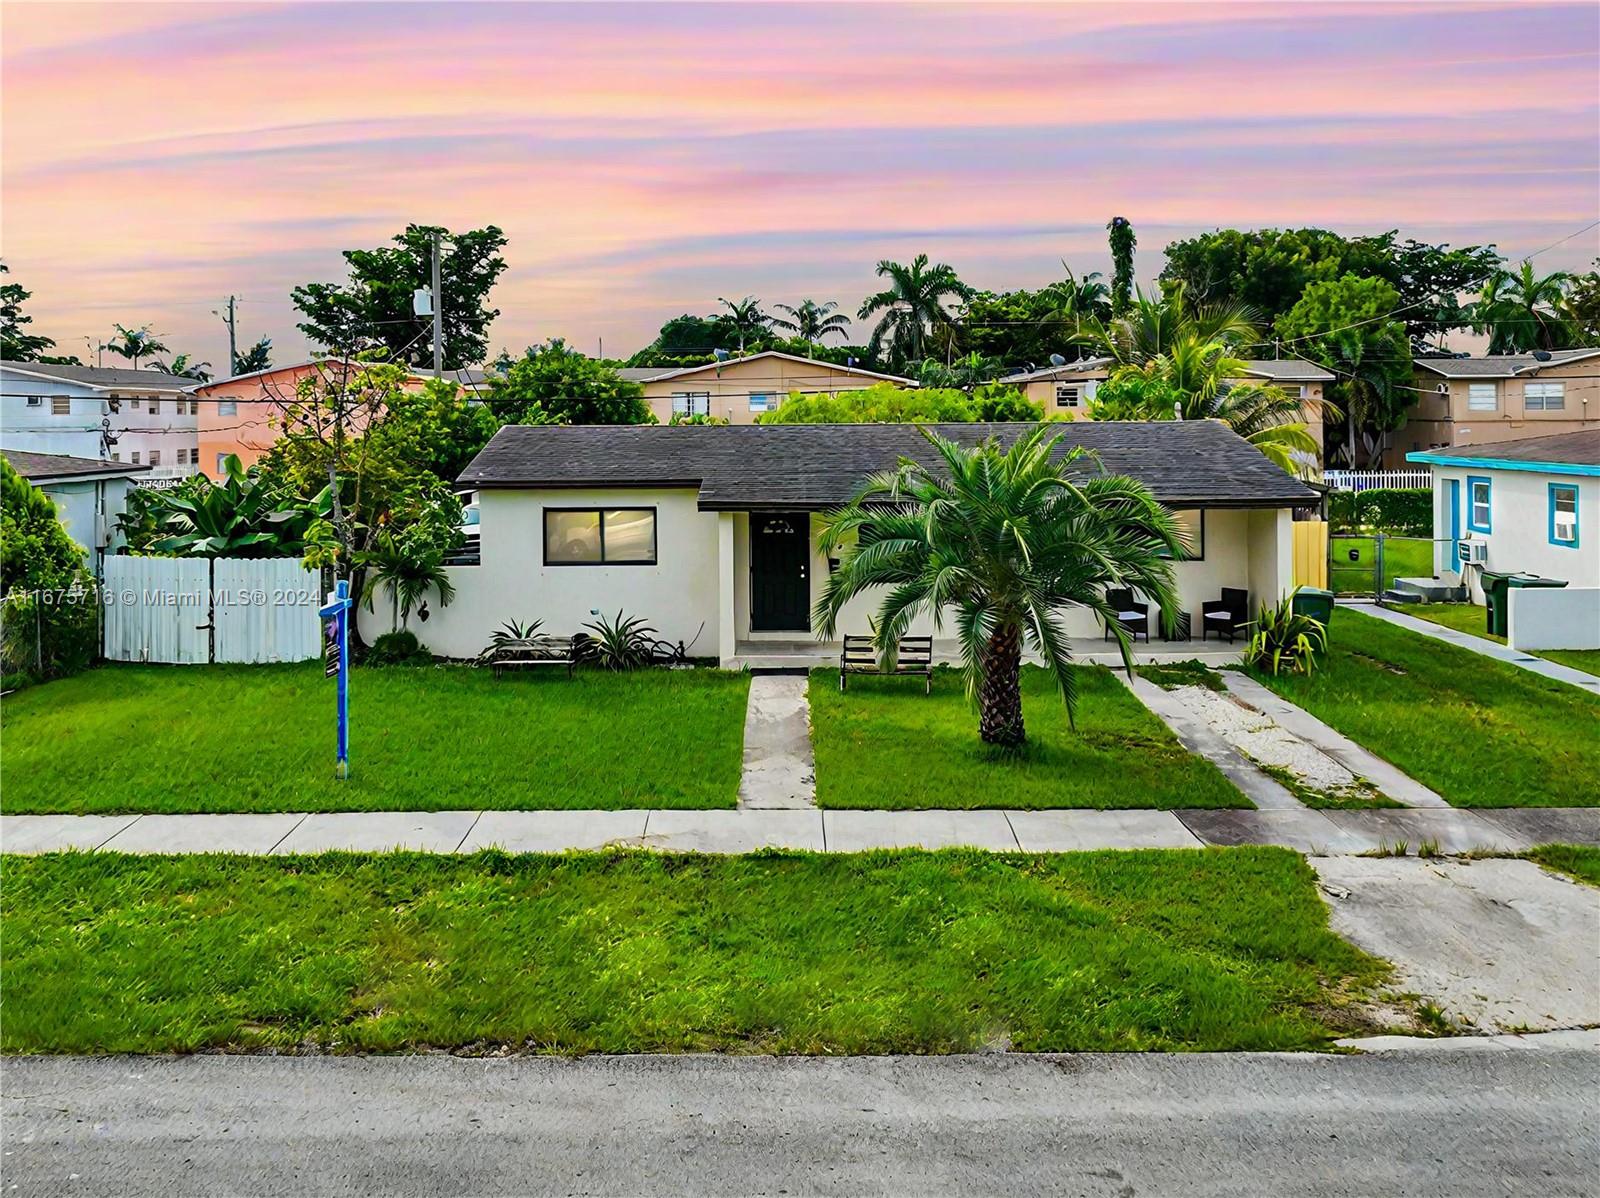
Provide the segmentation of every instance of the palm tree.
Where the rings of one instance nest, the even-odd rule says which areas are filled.
[[[848,317],[835,311],[839,306],[837,302],[831,301],[820,304],[807,297],[797,307],[783,304],[775,305],[779,310],[789,314],[790,319],[770,318],[771,327],[783,330],[814,344],[821,344],[826,336],[833,334],[846,337],[850,321]]]
[[[211,381],[212,363],[197,361],[189,353],[180,353],[169,363],[158,361],[156,366],[169,375],[191,378],[203,382]]]
[[[117,340],[108,341],[104,348],[117,355],[131,360],[135,370],[141,358],[168,352],[168,347],[153,334],[147,324],[136,330],[131,330],[118,323],[114,325]]]
[[[1050,314],[1050,319],[1071,322],[1092,319],[1108,320],[1112,314],[1109,288],[1099,272],[1091,272],[1080,279],[1076,277],[1068,264],[1063,260],[1062,265],[1066,275],[1066,279],[1046,290],[1061,299],[1058,308]]]
[[[719,302],[727,308],[728,312],[720,317],[738,332],[740,354],[744,354],[747,335],[752,336],[766,331],[773,322],[773,318],[760,311],[758,298],[747,296],[736,302],[719,296]]]
[[[1148,297],[1140,290],[1126,313],[1109,321],[1097,318],[1081,319],[1071,340],[1098,355],[1110,357],[1120,364],[1141,366],[1170,351],[1175,344],[1186,338],[1237,345],[1253,344],[1259,338],[1253,309],[1241,304],[1190,305],[1181,282],[1158,297]]]
[[[271,337],[263,336],[254,344],[239,354],[234,364],[233,374],[247,374],[269,369],[271,364]]]
[[[1322,447],[1302,418],[1306,407],[1314,402],[1319,403],[1325,415],[1335,410],[1325,401],[1305,401],[1276,386],[1247,383],[1227,386],[1215,400],[1209,415],[1223,422],[1287,473],[1308,477],[1314,474]]]
[[[436,545],[408,543],[384,533],[375,548],[362,555],[363,563],[371,570],[365,589],[365,607],[372,612],[379,584],[388,584],[393,605],[392,632],[408,622],[412,610],[421,604],[430,590],[437,591],[441,606],[448,606],[455,596],[454,587],[444,566],[444,550]]]
[[[1517,272],[1498,271],[1487,280],[1476,302],[1471,305],[1474,332],[1491,336],[1488,352],[1492,354],[1515,353],[1566,348],[1573,344],[1575,331],[1566,313],[1566,291],[1573,278],[1569,273],[1557,271],[1544,276],[1537,275],[1531,262],[1524,259]]]
[[[1141,590],[1165,612],[1177,608],[1171,561],[1182,551],[1175,519],[1141,483],[1124,476],[1090,472],[1096,461],[1079,448],[1058,456],[1060,433],[1036,425],[1006,449],[993,437],[969,449],[922,428],[936,455],[933,466],[903,458],[896,469],[869,477],[849,505],[822,518],[822,551],[839,559],[815,607],[813,620],[824,636],[833,636],[841,610],[854,596],[886,587],[877,615],[874,644],[887,662],[916,615],[926,613],[940,629],[947,610],[954,612],[969,697],[979,704],[979,735],[984,743],[1013,748],[1025,742],[1020,683],[1021,656],[1025,642],[1049,664],[1071,720],[1076,710],[1076,678],[1059,612],[1078,605],[1099,614],[1116,633],[1125,664],[1131,670],[1129,645],[1104,594],[1108,586]]]
[[[887,340],[893,359],[899,364],[924,358],[929,339],[936,329],[954,330],[948,304],[971,299],[975,291],[959,279],[952,267],[944,263],[930,264],[927,254],[918,254],[909,266],[887,260],[878,262],[875,273],[891,281],[888,288],[867,298],[859,308],[858,318],[865,320],[882,311],[882,316],[871,334],[870,349],[875,356]]]

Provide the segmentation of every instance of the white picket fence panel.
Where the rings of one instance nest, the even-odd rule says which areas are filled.
[[[1432,484],[1431,470],[1426,469],[1414,470],[1367,470],[1363,471],[1329,470],[1324,471],[1323,481],[1336,491],[1359,491],[1382,488],[1429,488]]]
[[[321,626],[316,614],[319,603],[319,578],[294,559],[217,559],[116,556],[105,558],[103,655],[109,660],[199,665],[208,662],[254,663],[305,660],[321,653]]]

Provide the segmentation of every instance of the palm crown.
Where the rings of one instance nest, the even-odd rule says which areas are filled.
[[[808,297],[797,306],[778,304],[776,309],[789,314],[789,319],[771,318],[772,327],[793,333],[797,337],[810,342],[820,344],[826,336],[836,334],[844,338],[850,322],[849,317],[835,311],[839,305],[835,300],[819,304]]]
[[[891,281],[889,287],[867,298],[860,307],[858,318],[865,320],[880,312],[884,313],[872,331],[870,345],[875,354],[886,342],[895,360],[900,362],[920,360],[925,356],[930,335],[938,328],[951,326],[951,315],[948,305],[958,300],[971,300],[974,290],[961,281],[952,267],[945,263],[930,264],[927,254],[918,254],[909,266],[886,260],[877,263],[876,274]]]
[[[1025,644],[1041,657],[1057,678],[1070,721],[1075,711],[1076,688],[1068,641],[1060,621],[1062,609],[1078,605],[1097,613],[1116,634],[1126,667],[1131,668],[1129,645],[1105,596],[1107,587],[1140,590],[1165,612],[1177,610],[1171,560],[1182,551],[1175,519],[1142,484],[1125,476],[1097,472],[1074,481],[1068,467],[1095,467],[1099,462],[1080,448],[1058,454],[1061,435],[1041,426],[1024,433],[1007,449],[994,436],[969,449],[923,428],[937,459],[933,466],[904,458],[894,470],[869,477],[850,504],[824,518],[821,539],[824,551],[840,559],[815,607],[814,621],[824,636],[832,636],[845,603],[866,591],[884,588],[874,635],[879,654],[892,660],[897,643],[920,613],[930,616],[937,631],[953,613],[969,695],[979,703],[981,740],[1010,748],[1025,741],[1020,688],[1021,655]]]

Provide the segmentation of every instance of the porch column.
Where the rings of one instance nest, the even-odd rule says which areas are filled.
[[[718,602],[717,621],[719,661],[725,667],[737,653],[736,637],[735,526],[734,512],[718,512]]]

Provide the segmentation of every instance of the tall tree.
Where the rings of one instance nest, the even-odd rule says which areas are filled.
[[[1021,657],[1025,644],[1043,658],[1055,676],[1070,719],[1076,706],[1076,678],[1061,617],[1062,608],[1084,606],[1118,629],[1105,588],[1127,587],[1140,591],[1167,613],[1177,608],[1172,562],[1182,551],[1175,519],[1142,484],[1128,477],[1100,473],[1070,477],[1093,469],[1095,462],[1079,449],[1058,456],[1060,435],[1038,425],[1005,448],[994,438],[967,449],[924,428],[935,455],[931,465],[904,459],[895,470],[869,477],[850,504],[822,520],[822,552],[839,559],[816,605],[814,620],[824,635],[832,637],[845,604],[867,591],[881,591],[874,640],[880,654],[889,660],[916,616],[926,614],[938,629],[953,610],[969,696],[978,702],[980,740],[1007,749],[1026,742],[1021,696]],[[1128,670],[1133,663],[1124,633],[1117,638]]]
[[[197,360],[189,353],[180,353],[169,362],[157,361],[156,367],[165,373],[173,376],[190,378],[203,382],[209,381],[212,377],[212,366],[210,362]]]
[[[1043,366],[1054,353],[1071,358],[1081,355],[1070,339],[1078,319],[1110,318],[1109,290],[1096,272],[1079,279],[1063,262],[1066,278],[1036,290],[1021,289],[1005,292],[979,291],[963,307],[959,315],[962,347],[1007,364],[1012,369]]]
[[[0,594],[6,598],[4,620],[0,622],[0,675],[8,689],[19,684],[19,675],[41,679],[82,670],[91,662],[99,649],[98,597],[93,578],[86,568],[86,554],[67,532],[50,497],[21,477],[6,458],[0,455]]]
[[[1275,323],[1277,334],[1294,353],[1319,362],[1339,377],[1329,389],[1331,397],[1343,411],[1345,426],[1345,460],[1348,468],[1356,468],[1358,440],[1366,442],[1370,459],[1385,432],[1401,426],[1418,395],[1411,387],[1412,358],[1404,324],[1393,314],[1400,301],[1397,290],[1381,278],[1362,278],[1350,273],[1339,279],[1311,284],[1293,308]]]
[[[719,296],[719,302],[728,310],[722,316],[736,332],[738,337],[738,350],[742,355],[746,349],[747,339],[754,339],[765,333],[774,320],[761,310],[759,300],[752,296],[746,296],[735,302]]]
[[[131,361],[134,369],[138,369],[140,360],[147,357],[168,352],[168,348],[151,330],[149,324],[132,331],[118,322],[114,327],[116,336],[105,345],[105,350]]]
[[[488,295],[507,264],[501,254],[507,239],[496,225],[457,234],[441,227],[411,224],[387,247],[343,252],[350,272],[346,283],[310,283],[294,288],[291,299],[306,319],[296,325],[315,344],[343,356],[361,350],[386,349],[394,362],[416,366],[432,364],[431,317],[414,315],[413,292],[430,286],[433,233],[441,237],[443,367],[454,370],[483,363],[487,352],[487,328],[500,311],[488,306]]]
[[[892,361],[899,365],[926,357],[936,331],[953,332],[950,304],[973,298],[974,290],[959,279],[952,267],[944,263],[930,264],[927,254],[918,254],[909,266],[887,260],[879,261],[876,274],[889,280],[889,287],[868,297],[859,308],[858,317],[864,321],[882,312],[872,332],[869,347],[876,354],[887,343]]]
[[[24,327],[32,323],[32,317],[22,312],[22,306],[33,294],[15,281],[0,285],[0,358],[15,361],[37,361],[57,344],[52,338],[26,331]],[[0,274],[9,273],[9,267],[0,261]]]
[[[1596,259],[1590,271],[1575,278],[1567,294],[1564,312],[1575,330],[1580,343],[1587,347],[1600,346],[1600,259]]]
[[[1078,322],[1071,339],[1094,355],[1111,358],[1121,365],[1141,366],[1171,351],[1172,347],[1185,340],[1221,343],[1231,349],[1248,345],[1259,339],[1253,310],[1238,304],[1192,304],[1183,283],[1168,287],[1160,296],[1146,297],[1141,290],[1123,313],[1107,322],[1095,317]]]
[[[835,301],[819,303],[807,297],[797,307],[778,303],[777,309],[788,314],[788,318],[771,318],[769,322],[772,327],[785,331],[807,342],[820,345],[830,334],[845,338],[851,321],[848,317],[836,311],[840,305]]]
[[[1136,236],[1130,221],[1126,217],[1116,216],[1107,224],[1108,238],[1113,264],[1113,278],[1111,288],[1112,315],[1120,315],[1128,310],[1132,302],[1134,286],[1134,255],[1137,244]]]
[[[271,366],[271,338],[263,335],[259,340],[238,355],[234,369],[234,374],[246,374],[269,370]]]
[[[507,423],[562,423],[580,425],[613,425],[651,423],[653,418],[639,385],[622,379],[615,369],[570,348],[559,338],[544,346],[533,346],[502,375],[490,377],[488,402],[498,418]]]
[[[1472,308],[1473,330],[1490,336],[1489,353],[1502,354],[1568,348],[1576,342],[1578,335],[1566,312],[1566,291],[1574,276],[1559,271],[1540,276],[1530,261],[1524,260],[1516,272],[1498,271],[1487,281]]]

